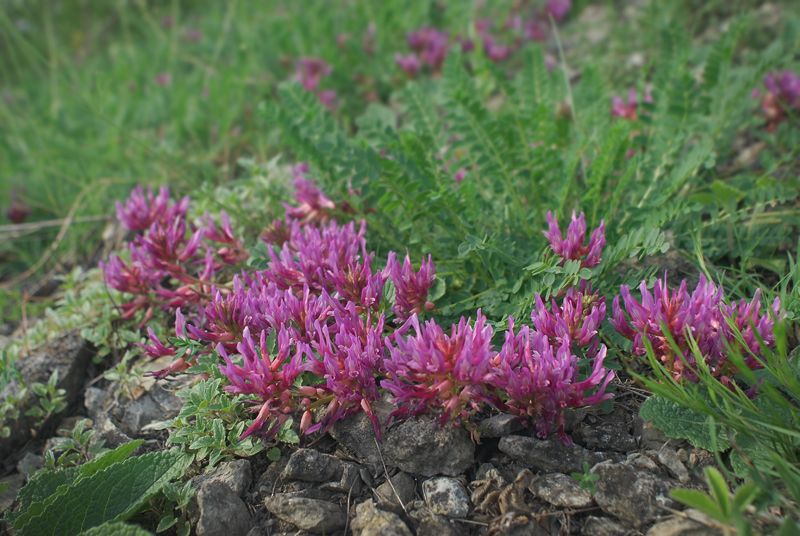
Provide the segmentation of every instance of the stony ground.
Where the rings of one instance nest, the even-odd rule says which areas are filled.
[[[569,415],[568,430],[575,444],[569,447],[558,439],[538,440],[505,415],[487,416],[479,425],[480,443],[475,443],[463,428],[441,428],[430,418],[414,419],[383,427],[384,441],[377,443],[367,417],[357,416],[338,424],[330,433],[296,448],[283,447],[280,459],[270,462],[265,454],[223,463],[212,471],[192,479],[196,494],[190,511],[197,535],[355,534],[360,535],[547,535],[566,534],[611,535],[646,534],[651,535],[716,534],[697,512],[683,512],[667,493],[674,486],[701,487],[702,468],[714,461],[709,453],[666,438],[636,415],[640,395],[634,389],[621,393],[611,414],[582,410]],[[11,439],[0,444],[3,461],[3,481],[11,486],[3,495],[0,508],[7,509],[27,477],[40,466],[50,437],[82,417],[90,418],[97,437],[111,447],[134,438],[146,439],[143,450],[163,449],[166,432],[149,430],[147,425],[176,416],[182,401],[174,394],[183,384],[180,380],[144,383],[130,399],[114,383],[92,381],[91,350],[75,332],[29,354],[21,370],[26,381],[43,381],[57,367],[70,403],[68,414],[33,432],[25,420],[18,422]],[[376,405],[384,423],[392,409],[388,404]]]

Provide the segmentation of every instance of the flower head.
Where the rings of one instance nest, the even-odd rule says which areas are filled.
[[[399,416],[415,415],[427,412],[439,413],[441,422],[466,420],[472,412],[479,410],[482,403],[491,403],[493,397],[488,387],[488,381],[492,373],[492,359],[495,354],[491,347],[492,330],[479,310],[473,324],[463,316],[457,325],[453,325],[448,336],[432,319],[421,326],[416,315],[412,316],[404,327],[386,341],[389,353],[386,363],[387,377],[380,384],[393,395],[400,408],[393,413]],[[410,326],[415,332],[407,337],[402,336]]]
[[[593,361],[593,366],[588,378],[578,380],[578,357],[571,351],[569,341],[553,344],[546,334],[524,326],[515,334],[513,319],[510,319],[505,342],[494,361],[495,369],[491,382],[503,392],[505,409],[525,420],[534,423],[540,436],[546,437],[554,428],[567,443],[569,439],[564,432],[564,410],[596,404],[612,397],[604,390],[614,377],[614,373],[604,368],[603,364],[606,354],[606,347],[601,345]]]
[[[580,260],[583,267],[594,267],[600,263],[602,251],[605,245],[605,225],[603,220],[591,234],[588,244],[584,245],[586,230],[585,214],[581,213],[577,218],[573,210],[572,218],[565,237],[563,237],[557,221],[551,211],[547,212],[548,230],[544,234],[548,238],[553,252],[564,260]]]
[[[178,202],[173,204],[170,199],[169,188],[161,187],[156,195],[151,188],[145,192],[141,186],[136,186],[125,203],[116,202],[116,211],[118,219],[127,230],[134,231],[143,231],[148,230],[155,221],[168,222],[185,216],[187,211],[189,202],[188,197],[184,197]]]
[[[669,290],[666,278],[657,280],[651,293],[644,280],[640,285],[641,303],[635,299],[627,286],[621,286],[619,295],[614,299],[612,323],[621,334],[633,342],[633,354],[646,355],[646,340],[652,348],[656,356],[670,371],[675,379],[696,380],[696,374],[692,369],[697,365],[695,355],[690,349],[689,336],[696,342],[699,351],[714,376],[725,379],[736,373],[727,357],[731,348],[741,350],[748,367],[755,369],[761,367],[755,356],[761,356],[760,337],[768,347],[774,343],[773,324],[768,312],[761,313],[760,292],[756,292],[752,301],[729,304],[725,302],[723,290],[701,276],[695,289],[690,295],[685,279],[676,290]],[[739,345],[728,322],[730,318],[744,337],[745,347]],[[776,299],[772,305],[772,314],[779,315],[780,302]],[[672,338],[677,349],[673,348],[668,337]]]
[[[392,281],[396,290],[393,310],[398,321],[403,322],[414,314],[418,314],[433,309],[434,304],[428,300],[428,294],[435,278],[435,267],[429,254],[427,261],[423,261],[418,271],[414,271],[409,257],[407,254],[402,264],[397,259],[396,252],[390,252],[387,262],[385,272]]]
[[[300,83],[305,90],[312,92],[316,91],[320,83],[321,79],[329,75],[332,69],[325,61],[319,58],[305,57],[299,59],[296,65],[294,79]]]

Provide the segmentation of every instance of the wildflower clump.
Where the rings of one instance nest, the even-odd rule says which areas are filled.
[[[774,343],[773,327],[774,320],[769,311],[761,312],[761,293],[757,290],[751,301],[726,302],[723,290],[701,276],[695,290],[689,293],[685,279],[674,291],[668,287],[666,277],[656,281],[651,292],[644,280],[640,286],[641,301],[636,300],[628,287],[623,285],[613,303],[613,316],[611,322],[620,334],[631,340],[633,353],[643,357],[647,352],[647,343],[651,346],[655,355],[665,366],[676,380],[697,381],[697,359],[690,345],[690,339],[695,342],[698,350],[713,376],[728,385],[737,371],[727,357],[732,350],[742,353],[746,365],[751,369],[762,368],[757,357],[762,355],[762,343],[769,347]],[[777,297],[770,308],[772,315],[778,316],[781,303]],[[736,337],[729,321],[743,337]]]
[[[612,117],[618,117],[633,121],[638,120],[638,115],[639,101],[636,89],[630,88],[626,99],[616,95],[612,97],[611,110]],[[653,103],[653,98],[648,88],[644,91],[643,103]]]
[[[591,233],[588,244],[584,244],[585,240],[587,227],[584,213],[577,217],[573,210],[571,221],[567,230],[566,236],[562,235],[558,222],[552,212],[548,211],[546,217],[548,224],[548,230],[544,233],[547,238],[554,253],[565,262],[569,260],[579,260],[582,267],[594,267],[600,263],[602,250],[605,245],[605,225],[604,221]]]

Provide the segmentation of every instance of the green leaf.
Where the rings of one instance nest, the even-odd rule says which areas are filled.
[[[20,516],[13,525],[18,535],[47,535],[76,534],[84,530],[101,525],[106,522],[125,520],[139,510],[161,487],[184,471],[187,460],[178,450],[150,453],[114,464],[90,476],[78,479],[75,483],[42,501],[32,504],[24,516]]]
[[[268,459],[273,462],[279,460],[281,456],[281,450],[277,447],[273,447],[269,449],[268,450],[266,454]]]
[[[115,522],[111,523],[105,523],[99,526],[90,529],[80,533],[80,536],[152,536],[152,533],[136,525],[120,522]]]
[[[81,466],[57,470],[41,470],[34,474],[30,481],[21,489],[17,498],[19,506],[17,512],[8,514],[9,520],[13,523],[15,519],[24,513],[34,503],[39,502],[56,493],[65,491],[65,489],[59,490],[62,486],[66,487],[81,477],[89,476],[113,464],[126,459],[142,444],[143,440],[135,440],[121,445],[113,450],[105,452]]]
[[[716,469],[712,467],[707,467],[705,470],[706,479],[713,496],[719,506],[719,509],[726,518],[730,516],[731,512],[731,508],[729,492],[727,484],[722,474]]]
[[[652,422],[657,428],[670,437],[678,439],[686,439],[696,447],[712,451],[724,451],[730,449],[730,443],[727,433],[718,426],[713,426],[709,418],[690,409],[659,396],[655,395],[647,399],[640,408],[640,415],[642,419]],[[716,437],[712,436],[714,428],[716,432]]]
[[[723,522],[727,520],[722,514],[719,507],[709,495],[698,490],[679,488],[670,491],[670,496],[685,505],[696,509],[713,518]]]

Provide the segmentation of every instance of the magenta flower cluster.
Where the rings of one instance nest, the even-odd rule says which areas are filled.
[[[547,238],[554,253],[564,261],[571,260],[579,260],[582,267],[594,267],[600,263],[602,251],[605,245],[605,224],[603,220],[591,234],[588,244],[585,244],[587,226],[584,213],[577,217],[574,210],[565,237],[563,236],[557,220],[550,210],[546,216],[548,224],[548,230],[544,233]]]
[[[517,15],[511,16],[499,30],[493,29],[494,22],[486,18],[475,21],[475,30],[483,45],[483,52],[490,61],[498,63],[506,60],[527,41],[544,41],[549,37],[550,17],[559,22],[565,19],[571,9],[571,0],[548,0],[543,7],[532,12],[528,18]],[[432,27],[424,27],[408,34],[407,42],[411,52],[404,54],[398,52],[395,56],[395,63],[410,77],[416,77],[425,66],[433,74],[439,73],[453,43],[459,44],[462,52],[471,52],[476,47],[472,40],[465,38],[451,39],[447,33]]]
[[[767,74],[764,80],[766,92],[762,94],[758,89],[753,91],[754,98],[760,99],[762,110],[767,120],[767,130],[772,131],[789,116],[800,114],[800,75],[790,70],[786,70]]]
[[[329,109],[333,110],[336,106],[337,94],[335,90],[325,90],[320,88],[321,81],[329,76],[332,71],[330,65],[320,58],[306,57],[301,57],[296,64],[293,79],[302,85],[305,90],[315,94],[320,102]]]
[[[611,115],[633,121],[638,118],[639,101],[637,92],[635,88],[630,88],[626,99],[616,95],[612,97],[611,110]],[[643,102],[652,104],[653,100],[650,89],[646,88],[644,93]]]
[[[666,278],[657,280],[651,292],[644,281],[640,285],[641,302],[636,300],[627,286],[621,286],[620,295],[614,299],[612,323],[621,334],[632,341],[634,355],[646,355],[646,342],[651,346],[657,358],[669,369],[676,380],[696,381],[696,358],[690,347],[690,337],[695,341],[700,353],[714,376],[729,385],[737,371],[727,357],[732,350],[741,352],[749,369],[762,368],[758,358],[762,355],[762,342],[769,347],[774,343],[773,324],[780,311],[780,303],[777,297],[768,310],[761,313],[761,293],[757,290],[752,300],[729,303],[725,300],[723,290],[701,276],[696,288],[690,294],[684,280],[676,290],[669,289]],[[743,343],[735,336],[729,320],[741,334]],[[667,331],[674,341],[676,349],[669,342]]]
[[[603,302],[575,309],[576,298],[583,295],[576,291],[565,298],[561,307],[554,300],[550,310],[537,295],[537,309],[532,313],[533,327],[524,326],[515,333],[514,319],[510,319],[505,341],[499,351],[491,347],[493,331],[479,310],[474,323],[464,318],[447,333],[431,319],[421,327],[415,316],[387,342],[390,357],[386,362],[387,378],[380,384],[391,393],[399,407],[393,414],[400,417],[425,413],[438,414],[441,423],[449,421],[468,423],[471,415],[490,406],[519,417],[522,421],[535,427],[539,435],[545,437],[555,430],[566,442],[564,415],[566,409],[593,405],[612,397],[605,389],[615,375],[603,366],[607,348],[599,343],[597,328],[605,313]],[[586,356],[593,362],[587,378],[579,379],[578,364]],[[412,334],[404,336],[407,329],[414,329]],[[582,347],[589,347],[588,351],[578,351]]]
[[[107,284],[114,289],[133,295],[132,299],[121,306],[124,318],[132,318],[137,311],[145,310],[143,324],[147,322],[156,308],[169,309],[192,307],[203,301],[216,281],[217,273],[225,267],[242,263],[249,255],[240,240],[235,237],[228,216],[223,212],[218,223],[206,215],[197,223],[190,221],[187,215],[189,204],[188,197],[173,203],[165,186],[156,193],[152,190],[145,191],[140,187],[135,189],[125,204],[117,204],[117,214],[122,226],[136,233],[132,241],[127,244],[128,259],[113,254],[106,263],[100,263]]]

